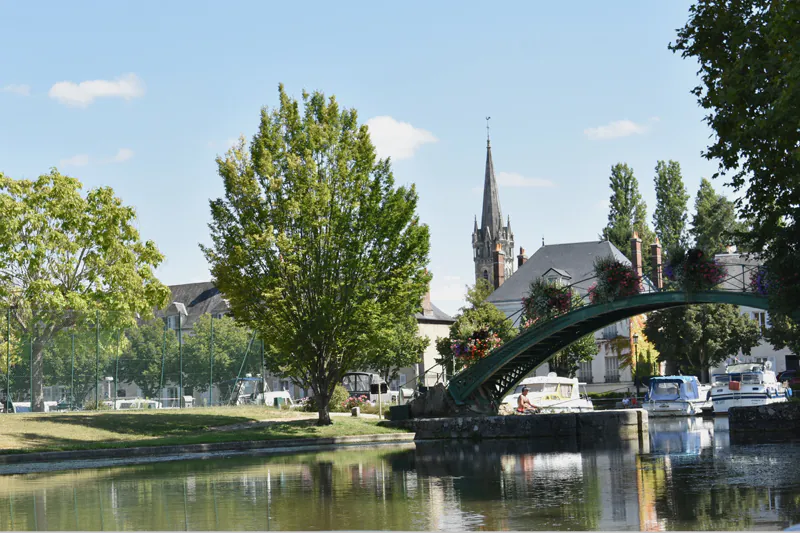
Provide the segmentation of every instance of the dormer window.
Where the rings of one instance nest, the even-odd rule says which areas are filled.
[[[167,327],[171,329],[178,329],[179,321],[179,316],[181,315],[169,315],[171,316],[167,316]]]

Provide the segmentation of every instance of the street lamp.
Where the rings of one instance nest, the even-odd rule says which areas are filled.
[[[636,389],[636,397],[638,402],[639,392],[640,378],[638,374],[638,342],[639,338],[638,334],[633,334],[634,354],[634,382]]]

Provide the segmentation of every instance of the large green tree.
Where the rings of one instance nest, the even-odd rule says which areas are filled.
[[[797,223],[800,213],[800,108],[800,56],[797,52],[800,3],[793,0],[697,0],[690,9],[688,22],[678,30],[676,42],[669,45],[671,50],[699,63],[700,82],[692,91],[701,107],[709,112],[704,119],[715,133],[714,141],[703,155],[719,162],[719,176],[727,177],[735,190],[746,190],[746,201],[740,202],[741,216],[753,223],[750,233],[752,250],[768,257],[789,254],[796,255],[800,249],[800,234]]]
[[[0,173],[0,305],[12,307],[11,317],[20,337],[31,339],[32,359],[32,410],[43,411],[44,349],[62,330],[87,324],[99,324],[102,330],[121,329],[134,324],[137,316],[152,316],[153,310],[168,304],[170,291],[155,278],[154,270],[164,259],[152,241],[142,242],[135,226],[135,212],[116,197],[110,187],[95,188],[83,196],[80,181],[54,170],[34,180],[15,180]]]
[[[737,242],[737,237],[744,229],[744,224],[737,219],[735,204],[724,196],[715,191],[710,181],[703,177],[695,201],[695,213],[692,220],[691,234],[694,238],[696,247],[702,250],[709,256],[725,252],[728,246]]]
[[[430,343],[430,338],[419,335],[419,328],[415,315],[409,315],[405,320],[401,320],[392,328],[385,329],[383,339],[374,346],[370,354],[370,360],[367,367],[379,373],[384,380],[388,382],[398,377],[400,368],[413,366],[421,361],[423,353]]]
[[[609,202],[608,225],[602,230],[602,238],[609,241],[625,254],[629,249],[632,236],[635,231],[642,241],[643,250],[647,250],[654,240],[654,236],[647,223],[647,207],[639,191],[638,182],[631,167],[624,163],[618,163],[612,166],[609,185],[612,191]]]
[[[163,319],[156,319],[128,329],[125,334],[127,341],[123,347],[119,362],[119,377],[121,383],[136,383],[146,398],[155,398],[159,396],[161,387],[166,384],[165,376],[173,379],[179,370],[178,355],[178,340],[175,331],[167,327]]]
[[[248,149],[242,141],[216,162],[225,188],[224,197],[211,201],[211,247],[203,247],[216,283],[229,300],[233,314],[241,324],[259,331],[271,347],[270,356],[290,377],[308,386],[318,400],[320,425],[330,424],[329,403],[334,390],[345,372],[365,367],[376,342],[385,337],[385,332],[418,310],[430,278],[425,268],[429,251],[429,229],[418,221],[416,187],[395,186],[389,159],[378,160],[367,126],[358,124],[356,110],[340,108],[334,97],[327,99],[321,92],[303,93],[303,108],[279,86],[280,105],[270,111],[262,110],[260,126]]]
[[[442,356],[435,361],[443,366],[450,376],[464,368],[464,364],[453,352],[452,346],[454,342],[463,341],[480,331],[492,332],[498,335],[503,342],[512,338],[517,334],[517,330],[503,312],[486,300],[493,291],[492,285],[486,279],[478,279],[473,287],[468,287],[465,298],[467,303],[455,317],[455,322],[451,325],[448,337],[440,338],[436,341],[437,352]]]
[[[741,313],[738,307],[730,304],[705,304],[688,306],[682,314],[673,309],[656,311],[650,314],[644,329],[645,334],[664,360],[671,362],[684,374],[697,376],[705,383],[708,379],[708,369],[718,365],[727,358],[738,354],[740,350],[746,355],[758,344],[761,336],[760,328],[754,320]]]
[[[680,247],[685,249],[687,242],[687,204],[689,197],[683,182],[679,162],[671,161],[658,161],[655,170],[655,176],[654,180],[656,196],[656,207],[653,215],[655,232],[661,242],[663,249],[668,251]]]

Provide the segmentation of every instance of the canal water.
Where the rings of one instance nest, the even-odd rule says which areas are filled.
[[[794,444],[730,444],[726,419],[650,420],[650,441],[601,449],[579,449],[574,445],[546,445],[516,441],[455,444],[450,442],[339,449],[335,451],[277,456],[245,456],[0,476],[0,530],[597,530],[779,530],[800,522],[800,446]]]

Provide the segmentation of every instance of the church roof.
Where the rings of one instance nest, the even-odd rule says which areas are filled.
[[[571,277],[570,281],[575,284],[580,293],[585,293],[594,282],[592,278],[594,274],[594,262],[596,258],[612,255],[619,261],[631,265],[630,260],[612,244],[607,241],[595,241],[591,242],[570,243],[542,246],[511,276],[486,299],[495,304],[502,302],[520,301],[527,292],[532,281],[541,277],[551,269],[566,273]]]
[[[484,185],[481,230],[489,228],[494,236],[499,236],[502,228],[502,217],[499,199],[499,194],[494,172],[490,141],[487,138],[487,148],[485,174],[485,181]]]

